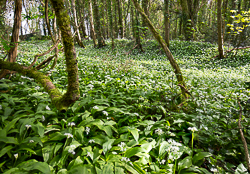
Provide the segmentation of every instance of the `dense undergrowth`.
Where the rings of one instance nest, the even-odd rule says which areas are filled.
[[[78,63],[81,98],[65,113],[58,113],[55,107],[51,104],[47,94],[40,85],[27,77],[17,74],[10,79],[0,79],[0,113],[1,117],[0,128],[0,170],[4,173],[73,173],[110,173],[183,173],[247,173],[243,147],[238,129],[239,107],[238,102],[239,100],[243,108],[242,124],[244,128],[244,134],[248,144],[250,140],[248,101],[250,73],[250,55],[249,50],[241,50],[237,52],[232,52],[226,59],[220,60],[213,58],[217,52],[216,46],[208,43],[176,41],[172,41],[170,49],[182,69],[188,88],[192,95],[187,101],[183,102],[180,97],[180,91],[170,65],[165,56],[155,41],[148,41],[143,43],[144,53],[134,50],[128,54],[134,43],[127,40],[116,40],[117,47],[112,51],[109,45],[101,49],[94,49],[91,42],[86,42],[87,49],[76,48]],[[50,41],[30,41],[21,43],[19,48],[18,63],[28,66],[35,54],[45,51],[49,48]],[[48,72],[53,82],[63,93],[66,89],[67,81],[63,56],[62,52],[59,56],[59,62],[54,70],[49,71],[49,67],[41,71]]]

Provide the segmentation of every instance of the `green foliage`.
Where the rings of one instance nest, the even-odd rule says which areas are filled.
[[[92,47],[92,42],[85,43],[86,49],[76,49],[78,59],[79,75],[81,98],[71,106],[66,113],[58,113],[54,106],[50,104],[50,100],[42,87],[28,77],[17,75],[10,80],[4,79],[0,80],[0,143],[0,170],[4,173],[124,173],[190,173],[223,173],[235,171],[239,173],[246,172],[244,158],[244,151],[237,128],[238,110],[237,96],[242,102],[244,107],[249,95],[249,89],[245,89],[246,82],[250,80],[249,65],[245,62],[250,58],[249,53],[241,51],[233,57],[229,57],[224,61],[210,58],[215,54],[216,46],[206,43],[173,41],[170,48],[184,72],[188,88],[194,97],[183,103],[179,97],[180,91],[168,61],[154,41],[144,42],[145,54],[135,50],[129,55],[124,54],[133,47],[127,39],[116,42],[117,46],[112,52],[109,46],[98,50]],[[19,63],[28,65],[38,50],[47,50],[50,46],[48,41],[31,41],[20,43],[21,51],[19,55]],[[55,70],[51,70],[49,74],[55,85],[63,92],[67,83],[63,54],[59,54],[59,60]],[[249,122],[248,111],[244,110],[242,125],[247,128]],[[245,138],[250,139],[250,133],[248,129],[244,129]],[[195,127],[199,130],[195,131],[189,127]],[[49,67],[41,71],[47,72]]]

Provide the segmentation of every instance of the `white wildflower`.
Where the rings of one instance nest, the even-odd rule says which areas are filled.
[[[95,143],[95,140],[91,140],[93,139],[89,140],[89,143]]]
[[[68,126],[72,126],[70,127],[75,126],[75,123],[74,122],[70,122],[69,121]]]
[[[137,113],[133,113],[137,116],[139,116],[139,114]]]
[[[51,110],[47,104],[46,108],[47,110]]]
[[[111,118],[112,117],[107,117],[107,120],[110,120]]]
[[[98,110],[100,108],[98,106],[94,106],[93,109]]]
[[[117,152],[112,152],[112,154],[117,154]]]
[[[217,172],[219,171],[215,168],[211,168],[210,170],[215,173],[216,172]]]
[[[85,95],[87,94],[83,93],[83,97],[87,96]]]
[[[35,141],[33,140],[29,140],[29,143],[33,143]]]
[[[42,116],[41,121],[44,122],[45,120],[45,116]]]
[[[122,157],[121,161],[129,162],[130,160],[130,159],[126,157]]]
[[[159,128],[155,130],[155,133],[159,135],[161,135],[165,132],[161,131],[163,130]]]
[[[76,151],[74,151],[76,147],[75,145],[70,145],[68,152],[73,154],[74,156],[75,152]]]
[[[0,110],[2,110],[2,105],[0,105]]]
[[[127,145],[123,142],[120,142],[122,143],[117,145],[121,148],[121,151],[126,151],[126,148],[123,148]]]
[[[164,158],[163,160],[158,163],[162,164],[165,164],[166,160]]]
[[[85,129],[86,134],[88,135],[90,131],[90,129],[91,128],[87,127]]]
[[[64,135],[68,137],[66,138],[71,138],[69,137],[73,138],[73,135],[69,133],[65,133]]]
[[[14,156],[17,160],[18,156],[18,153],[14,154]]]
[[[27,125],[29,124],[25,125],[28,130],[31,126],[32,125]]]
[[[39,90],[41,88],[38,86],[34,88],[37,90]]]
[[[87,158],[89,156],[90,157],[91,156],[90,152],[87,152]]]
[[[196,127],[190,127],[187,129],[193,132],[198,131]]]
[[[102,111],[105,116],[108,116],[108,112],[106,111]]]
[[[147,126],[145,130],[149,131],[152,127],[154,125],[151,125]]]

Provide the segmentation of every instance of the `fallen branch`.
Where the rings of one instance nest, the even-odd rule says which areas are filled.
[[[231,51],[244,49],[250,48],[250,46],[245,46],[247,47],[236,47],[232,49],[226,51],[226,53],[233,52]],[[217,55],[212,58],[216,58],[220,55]]]
[[[136,45],[127,53],[124,53],[127,55],[131,53],[137,46],[138,48],[138,44]]]
[[[244,136],[242,129],[241,123],[242,115],[242,107],[238,98],[238,103],[240,108],[239,115],[238,125],[241,137],[241,138],[244,148],[246,161],[247,163],[248,173],[250,170],[250,159],[248,150],[247,143]]]
[[[56,43],[54,44],[56,45],[54,45],[47,51],[41,54],[39,54],[35,55],[33,62],[26,68],[30,69],[33,65],[34,67],[34,65],[36,62],[38,58],[39,57],[43,56],[49,53],[56,48],[60,41],[60,39],[58,39]]]
[[[183,85],[179,84],[177,86],[181,87],[184,91],[185,89],[185,92],[191,96],[193,99],[194,97],[192,95]]]

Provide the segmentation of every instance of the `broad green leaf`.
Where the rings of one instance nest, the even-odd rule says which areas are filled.
[[[14,109],[9,108],[11,107],[6,107],[4,111],[4,116],[2,118],[3,123],[4,121],[4,120],[8,118],[8,117]]]
[[[103,144],[103,151],[105,155],[106,153],[106,152],[110,150],[112,147],[113,142],[114,144],[115,139],[108,139],[108,141]]]
[[[68,174],[68,173],[67,169],[62,169],[58,171],[57,174]]]
[[[138,170],[136,170],[128,164],[127,163],[124,167],[130,172],[133,174],[141,174],[136,171]]]
[[[196,154],[193,156],[193,164],[195,164],[200,160],[204,159],[206,157],[212,156],[212,154],[208,152],[200,152]]]
[[[10,123],[8,123],[5,127],[6,132],[8,133],[10,129],[14,127],[16,122],[20,119],[20,117],[18,118],[13,119]]]
[[[16,138],[12,137],[4,137],[0,136],[0,142],[8,143],[13,144],[18,144],[18,142]]]
[[[135,155],[140,152],[143,152],[143,149],[140,147],[135,147],[131,148],[127,150],[126,151],[124,155],[125,157],[129,158]]]
[[[14,147],[12,146],[8,146],[4,147],[4,148],[0,150],[0,157],[2,157],[4,155]]]
[[[136,128],[131,129],[133,128],[129,128],[129,130],[132,134],[135,140],[138,142],[139,136],[138,129]]]
[[[50,173],[50,169],[47,163],[43,162],[27,162],[27,165],[23,167],[21,167],[22,169],[27,171],[38,170],[43,173],[45,174],[49,174]]]
[[[248,172],[247,173],[247,168],[241,163],[237,168],[235,172],[235,174],[247,174]]]
[[[180,171],[185,168],[189,168],[192,164],[192,157],[190,156],[188,156],[186,157],[178,163],[178,168]]]
[[[103,174],[113,174],[114,172],[113,173],[114,169],[114,164],[109,162],[104,166],[103,170]]]
[[[81,164],[79,165],[71,167],[73,168],[69,170],[68,173],[69,174],[90,174],[90,172],[86,166],[86,165]]]

